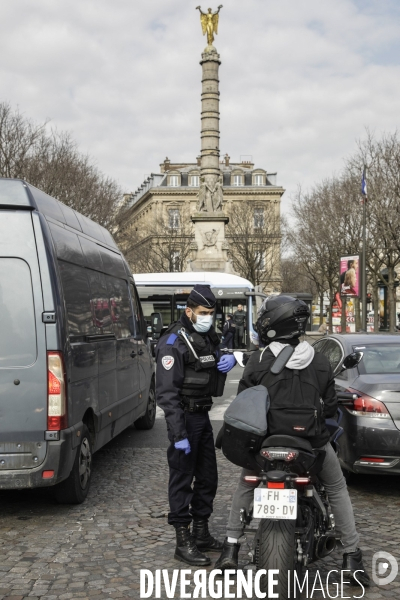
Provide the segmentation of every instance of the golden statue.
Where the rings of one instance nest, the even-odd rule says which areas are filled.
[[[200,12],[200,16],[202,28],[203,35],[207,34],[207,41],[209,46],[211,46],[214,40],[214,33],[217,34],[218,32],[219,12],[223,5],[220,5],[215,13],[213,13],[211,8],[208,9],[208,13],[203,13],[200,6],[196,7]]]

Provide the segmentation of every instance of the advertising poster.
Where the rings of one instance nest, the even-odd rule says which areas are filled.
[[[358,254],[353,256],[345,256],[340,258],[340,292],[342,296],[359,296],[359,258]]]

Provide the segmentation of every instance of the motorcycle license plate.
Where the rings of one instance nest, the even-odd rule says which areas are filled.
[[[297,490],[289,489],[270,489],[263,487],[259,487],[254,490],[254,501],[253,516],[256,518],[279,519],[297,519]]]

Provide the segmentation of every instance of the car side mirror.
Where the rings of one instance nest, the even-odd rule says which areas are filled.
[[[354,352],[345,357],[342,364],[341,368],[341,372],[345,370],[353,368],[358,365],[361,361],[363,357],[363,353],[361,352]]]
[[[162,330],[163,328],[163,322],[161,313],[156,312],[151,314],[151,328],[154,338],[159,338]]]

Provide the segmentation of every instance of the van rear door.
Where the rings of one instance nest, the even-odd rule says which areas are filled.
[[[40,274],[33,222],[33,216],[30,210],[1,209],[0,214],[0,487],[2,487],[1,472],[38,467],[45,460],[46,450],[44,433],[47,428],[47,370],[45,326],[42,322],[43,300]]]

